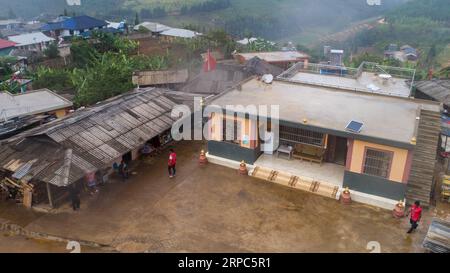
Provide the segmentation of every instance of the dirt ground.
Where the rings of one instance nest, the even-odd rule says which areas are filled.
[[[408,219],[394,219],[390,211],[355,203],[346,207],[337,201],[245,176],[238,175],[237,171],[211,164],[203,168],[198,165],[198,154],[204,144],[196,142],[183,142],[173,145],[178,155],[177,175],[173,180],[167,177],[167,159],[165,153],[159,157],[143,161],[135,168],[135,174],[126,182],[116,182],[102,186],[97,196],[83,198],[80,212],[72,212],[67,204],[55,214],[42,214],[18,208],[13,212],[0,203],[0,217],[20,222],[29,230],[76,240],[90,241],[111,246],[122,252],[368,252],[367,243],[374,241],[379,242],[382,252],[423,252],[421,245],[435,209],[425,213],[423,221],[417,232],[411,235],[406,234],[408,227]],[[22,239],[15,240],[10,237],[0,237],[1,251],[19,251],[25,246]],[[55,248],[41,245],[40,252],[50,252]],[[60,252],[67,252],[64,247]],[[447,213],[445,207],[442,213]]]

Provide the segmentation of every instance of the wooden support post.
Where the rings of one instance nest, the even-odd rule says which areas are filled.
[[[48,200],[51,207],[54,208],[53,200],[51,191],[50,184],[48,183],[46,183],[47,190],[48,196]]]

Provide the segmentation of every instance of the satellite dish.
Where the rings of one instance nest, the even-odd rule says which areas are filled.
[[[263,75],[261,79],[264,83],[269,84],[271,84],[273,82],[274,78],[275,77],[271,74],[267,74]]]

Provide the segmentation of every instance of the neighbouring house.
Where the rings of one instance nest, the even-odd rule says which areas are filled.
[[[41,28],[42,31],[52,37],[57,38],[63,38],[68,37],[79,36],[86,32],[107,28],[108,24],[106,21],[97,19],[86,15],[70,17],[57,22],[50,22],[45,25]]]
[[[421,99],[431,100],[443,103],[445,109],[449,112],[450,110],[450,80],[444,80],[434,79],[432,80],[427,80],[419,81],[415,83],[415,97]]]
[[[236,41],[237,44],[238,42],[238,44],[246,46],[246,45],[250,44],[259,40],[259,38],[252,37],[250,38],[245,38],[241,40]]]
[[[47,89],[38,89],[40,90],[29,91],[25,93],[17,94],[12,94],[5,91],[0,93],[0,139],[11,136],[13,134],[18,132],[23,129],[33,125],[51,117],[56,118],[62,118],[72,107],[72,102]]]
[[[402,62],[411,61],[416,61],[419,57],[419,55],[418,50],[408,45],[406,45],[402,46],[399,51],[397,44],[391,44],[384,53],[385,58],[388,58],[395,59]]]
[[[349,187],[354,200],[390,209],[400,200],[406,199],[408,203],[419,200],[428,207],[433,189],[434,167],[440,129],[440,103],[410,98],[406,79],[394,74],[394,68],[385,67],[377,69],[393,73],[390,80],[396,82],[377,93],[368,89],[354,90],[355,84],[360,81],[382,86],[383,79],[379,80],[374,67],[367,67],[361,71],[353,71],[341,76],[320,74],[321,67],[316,64],[305,65],[301,63],[282,74],[269,84],[257,78],[252,78],[206,102],[217,111],[209,116],[208,158],[210,162],[238,168],[242,160],[249,165],[250,175],[255,177],[337,199],[344,188]],[[250,113],[240,106],[257,106],[269,106],[268,112]],[[269,115],[272,105],[279,106],[279,115]],[[397,95],[390,93],[400,88]],[[229,105],[229,112],[223,111]],[[401,76],[408,71],[402,70]]]
[[[408,45],[405,45],[400,48],[401,53],[402,51],[407,60],[411,61],[415,61],[418,59],[419,55],[416,49]]]
[[[178,92],[172,92],[160,89],[149,88],[137,90],[109,99],[92,107],[78,110],[69,116],[24,132],[0,143],[0,175],[7,178],[23,189],[29,189],[28,197],[23,199],[26,206],[41,205],[57,206],[66,200],[69,188],[75,185],[82,187],[88,181],[96,178],[95,174],[103,179],[113,172],[112,167],[114,163],[119,163],[123,160],[128,162],[137,159],[143,146],[152,139],[163,137],[161,141],[170,141],[170,130],[175,120],[171,115],[172,108],[180,102],[173,98],[184,97]]]
[[[121,31],[125,31],[127,28],[128,27],[125,21],[117,22],[105,21],[108,23],[107,28],[111,28],[116,29]]]
[[[421,99],[430,100],[442,103],[445,110],[442,116],[442,121],[441,144],[440,146],[443,152],[450,152],[450,80],[444,80],[435,79],[429,80],[419,81],[415,83],[415,98]]]
[[[172,28],[171,27],[155,22],[144,22],[134,26],[133,30],[138,31],[142,29],[149,31],[153,36],[158,36],[163,32],[168,30]]]
[[[132,80],[133,84],[139,86],[159,86],[164,85],[162,86],[168,87],[172,86],[186,83],[189,77],[188,69],[183,69],[181,70],[177,70],[155,71],[136,71],[133,73]]]
[[[207,72],[201,70],[200,73],[190,79],[188,83],[181,88],[180,91],[193,94],[199,94],[214,95],[219,94],[234,86],[254,74],[250,74],[246,69],[245,65],[236,64],[235,62],[231,63],[223,62],[218,62],[215,70]]]
[[[15,48],[16,44],[16,43],[7,40],[1,39],[0,40],[0,56],[6,56],[10,55],[11,51]]]
[[[32,115],[37,115],[47,113],[55,114],[56,117],[60,118],[66,115],[67,111],[73,106],[72,102],[47,89],[39,89],[20,94],[12,94],[8,92],[0,92],[0,120],[5,121],[15,118]]]
[[[14,30],[22,27],[24,24],[25,23],[20,20],[14,19],[11,19],[7,20],[0,20],[0,30]]]
[[[234,55],[236,60],[240,63],[243,64],[255,57],[257,57],[262,60],[266,62],[280,67],[286,69],[295,63],[300,62],[309,61],[310,56],[305,53],[297,51],[275,51],[271,52],[263,52],[241,53],[237,53]]]
[[[13,36],[9,36],[8,39],[12,42],[16,43],[15,47],[20,50],[23,50],[33,52],[42,52],[50,43],[55,41],[55,39],[47,36],[41,32],[33,32],[35,33],[30,33]]]
[[[181,38],[182,39],[191,39],[202,35],[202,34],[191,30],[178,28],[171,28],[169,29],[161,32],[160,34],[162,39],[170,42],[172,40]]]
[[[217,95],[233,87],[252,76],[262,76],[266,74],[270,74],[277,76],[283,72],[283,70],[277,66],[270,64],[256,57],[247,62],[245,65],[239,64],[234,61],[226,61],[218,62],[215,70],[207,72],[201,70],[200,73],[190,79],[189,82],[180,89],[183,92],[195,94],[205,94],[206,96],[213,95]]]

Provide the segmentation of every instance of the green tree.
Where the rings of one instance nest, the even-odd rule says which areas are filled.
[[[38,67],[35,72],[33,76],[33,86],[35,89],[46,88],[59,92],[64,91],[73,90],[74,88],[71,79],[71,71],[64,69],[54,69],[46,67]]]

